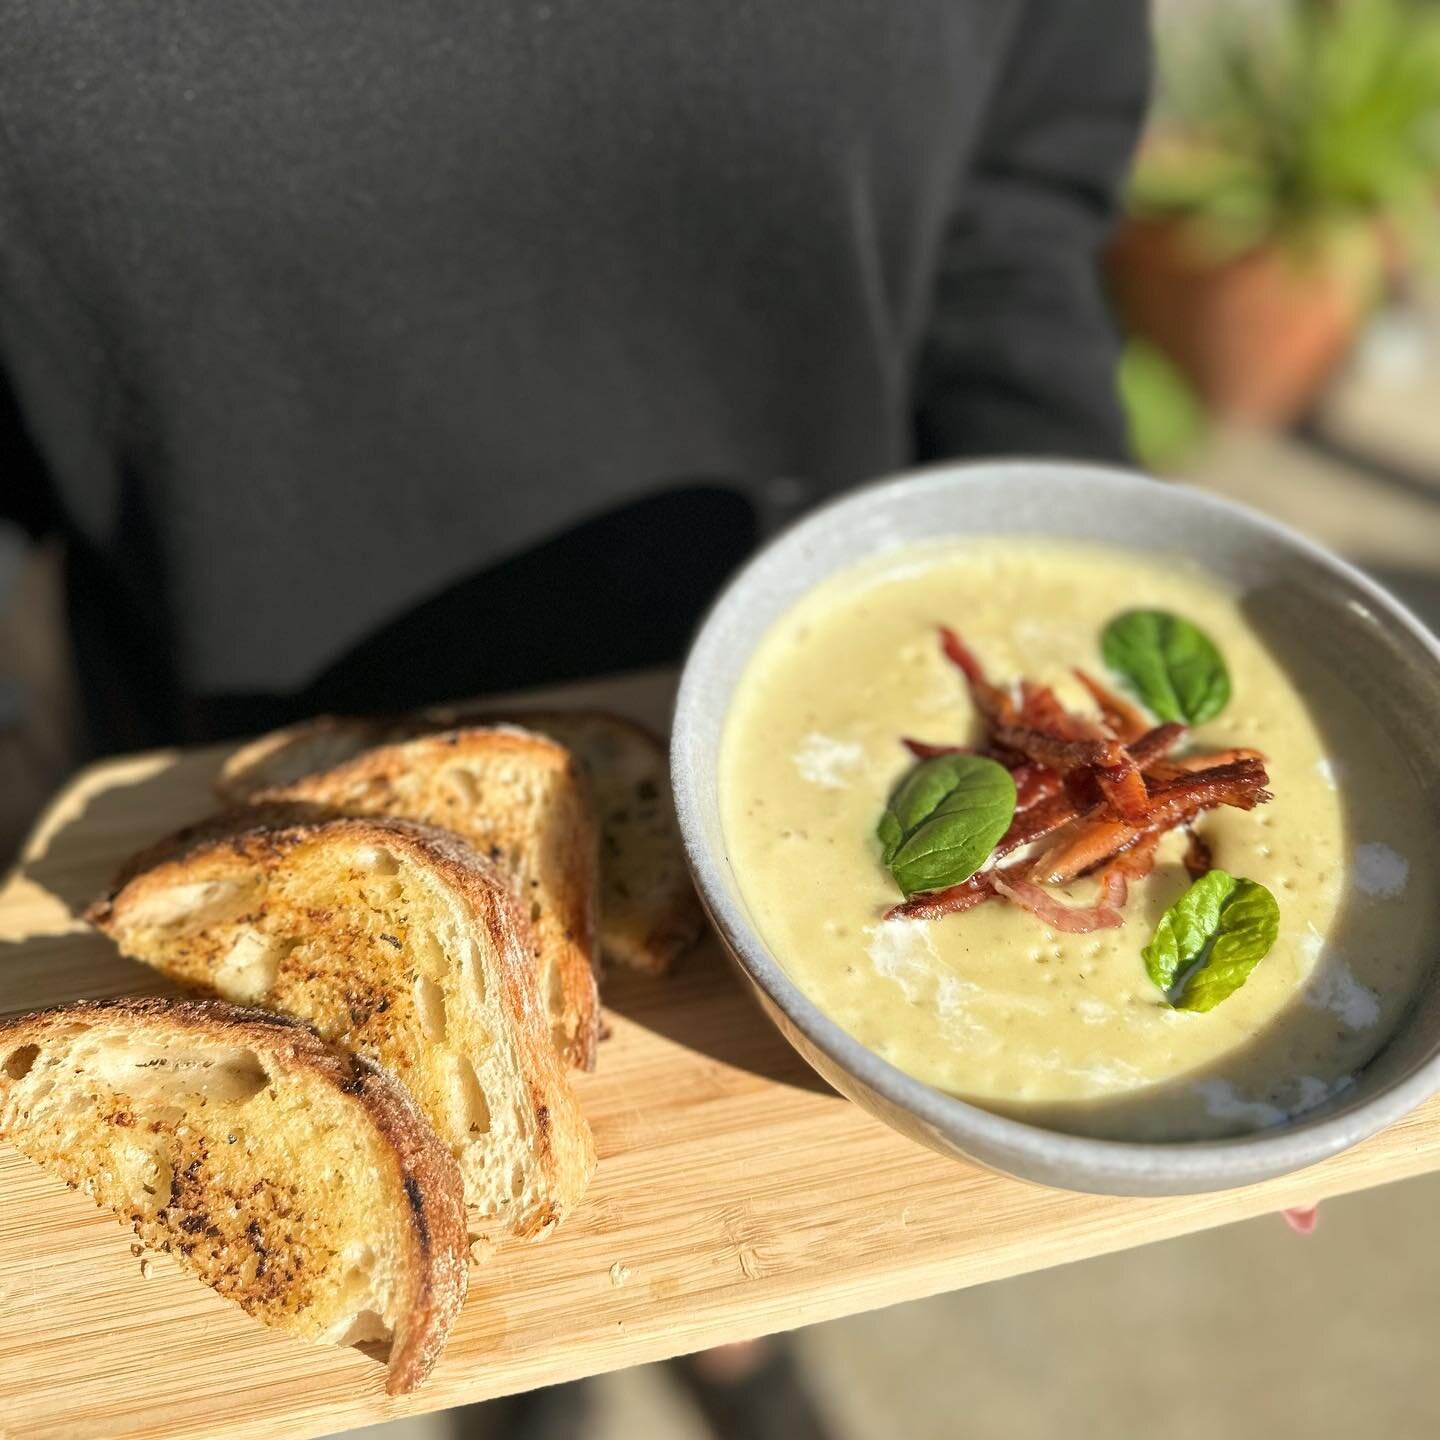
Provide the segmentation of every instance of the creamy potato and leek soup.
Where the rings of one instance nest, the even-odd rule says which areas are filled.
[[[1435,848],[1405,759],[1354,695],[1248,611],[1244,598],[1188,562],[1099,547],[1001,538],[906,550],[826,581],[771,628],[742,675],[721,748],[721,787],[726,848],[752,921],[786,971],[824,1012],[875,1052],[934,1087],[1002,1112],[1077,1133],[1135,1139],[1209,1138],[1277,1125],[1337,1097],[1379,1048],[1414,994],[1434,924]]]

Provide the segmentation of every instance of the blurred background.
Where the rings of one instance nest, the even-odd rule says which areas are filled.
[[[1106,254],[1107,281],[1128,342],[1121,380],[1135,451],[1146,469],[1256,505],[1352,557],[1440,626],[1440,5],[1389,0],[1155,0],[1158,85],[1124,220]],[[1295,1237],[1275,1218],[815,1328],[792,1338],[798,1366],[826,1422],[841,1440],[894,1436],[1081,1437],[1159,1433],[1168,1437],[1381,1434],[1401,1440],[1440,1433],[1440,1383],[1429,1354],[1440,1325],[1440,1257],[1426,1242],[1440,1177],[1327,1204],[1315,1237]],[[0,858],[12,855],[34,812],[75,763],[75,721],[55,554],[0,529]],[[599,1440],[631,1436],[702,1437],[710,1433],[667,1367],[648,1367],[592,1382],[582,1432]],[[503,1406],[377,1428],[386,1439],[513,1433],[516,1412]]]
[[[1158,0],[1153,11],[1158,80],[1149,130],[1137,157],[1126,217],[1108,249],[1107,274],[1115,308],[1129,338],[1121,379],[1135,451],[1145,468],[1242,499],[1321,539],[1377,573],[1433,622],[1440,618],[1440,263],[1440,5],[1387,0]]]

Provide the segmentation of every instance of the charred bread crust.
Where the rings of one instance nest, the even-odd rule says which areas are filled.
[[[380,1136],[395,1163],[395,1191],[405,1196],[410,1262],[405,1268],[409,1291],[391,1345],[387,1377],[388,1393],[406,1393],[421,1384],[440,1355],[466,1294],[468,1242],[462,1182],[457,1163],[399,1084],[371,1062],[326,1044],[307,1024],[289,1017],[215,1000],[122,997],[82,1002],[0,1020],[0,1052],[45,1043],[79,1027],[123,1030],[127,1040],[154,1039],[163,1042],[184,1034],[250,1047],[281,1074],[307,1076],[342,1096]]]
[[[669,759],[664,741],[652,729],[628,717],[607,710],[536,710],[507,711],[501,719],[547,734],[553,730],[563,745],[567,731],[587,727],[603,727],[625,734],[637,751],[647,751],[649,762],[660,779],[652,802],[663,808],[654,816],[657,833],[661,832],[675,870],[669,883],[652,890],[644,923],[637,929],[619,924],[601,925],[606,958],[658,977],[670,973],[678,959],[705,931],[704,913],[685,866],[683,844],[669,795]],[[612,816],[602,812],[596,815],[603,834],[614,834],[618,829]],[[605,896],[602,890],[602,920]]]
[[[528,923],[520,912],[506,880],[490,862],[454,832],[408,821],[343,817],[278,826],[240,823],[246,815],[289,813],[283,807],[278,811],[236,811],[223,818],[228,823],[190,827],[188,841],[172,837],[146,852],[166,857],[149,868],[124,867],[130,878],[87,909],[86,919],[111,935],[123,922],[125,908],[173,882],[173,872],[214,854],[234,861],[239,869],[267,869],[291,848],[319,838],[397,849],[430,870],[464,901],[473,922],[490,937],[495,957],[499,999],[520,1057],[535,1123],[534,1155],[551,1200],[522,1230],[527,1236],[544,1233],[582,1197],[595,1164],[594,1140],[550,1039],[548,1019],[531,963]]]
[[[275,769],[289,753],[305,757],[301,775],[327,768],[373,745],[402,736],[396,721],[323,715],[260,735],[228,755],[214,781],[214,787],[221,800],[232,805],[245,805],[256,791],[272,784]]]
[[[626,736],[633,754],[644,753],[657,779],[655,789],[668,789],[668,759],[663,741],[649,728],[624,716],[604,710],[520,709],[478,705],[450,705],[406,716],[378,719],[347,719],[328,715],[262,736],[239,749],[228,759],[217,782],[221,795],[231,800],[248,798],[268,786],[268,778],[287,763],[312,772],[334,764],[334,751],[346,748],[352,756],[370,747],[442,729],[480,725],[512,724],[547,735],[568,746],[567,736],[608,730]],[[683,851],[675,818],[656,811],[654,834],[667,853],[666,874],[658,884],[643,868],[634,876],[614,855],[601,854],[600,941],[607,958],[654,975],[669,973],[678,957],[704,932],[704,916],[683,862]],[[597,816],[602,842],[608,851],[626,833],[603,812]],[[649,799],[668,808],[668,797],[657,794]],[[623,914],[616,902],[617,890],[623,890]],[[643,902],[633,892],[648,885]]]
[[[536,936],[549,952],[560,976],[559,1018],[568,1063],[586,1071],[594,1069],[599,1033],[598,935],[599,845],[588,779],[569,749],[542,735],[506,725],[465,727],[419,734],[376,745],[330,768],[279,787],[262,788],[251,793],[254,802],[283,812],[288,805],[323,813],[353,787],[371,781],[390,786],[422,767],[471,759],[480,764],[508,758],[534,765],[538,773],[557,776],[556,811],[544,837],[531,837],[535,844],[554,847],[553,870],[557,882],[548,887],[553,909]]]
[[[312,826],[340,817],[316,807],[297,804],[239,805],[219,812],[173,832],[134,853],[120,866],[106,890],[86,907],[81,917],[98,928],[106,929],[115,900],[130,882],[143,874],[206,849],[243,846],[237,853],[253,855],[265,836]]]

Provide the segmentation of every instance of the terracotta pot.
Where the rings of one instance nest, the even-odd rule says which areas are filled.
[[[1218,416],[1279,427],[1296,421],[1306,410],[1351,345],[1374,292],[1377,268],[1374,240],[1330,248],[1307,261],[1280,247],[1261,247],[1229,259],[1210,259],[1194,242],[1184,221],[1128,221],[1122,224],[1107,252],[1106,267],[1114,303],[1127,330],[1161,348],[1189,378],[1208,407]]]

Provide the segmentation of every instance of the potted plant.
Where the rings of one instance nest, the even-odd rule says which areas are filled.
[[[1235,4],[1208,7],[1201,29],[1161,47],[1161,100],[1132,181],[1129,211],[1106,256],[1112,294],[1126,328],[1165,351],[1217,415],[1281,425],[1300,417],[1349,346],[1389,263],[1429,251],[1434,244],[1437,178],[1440,174],[1440,8],[1408,0],[1294,0],[1277,5]]]

